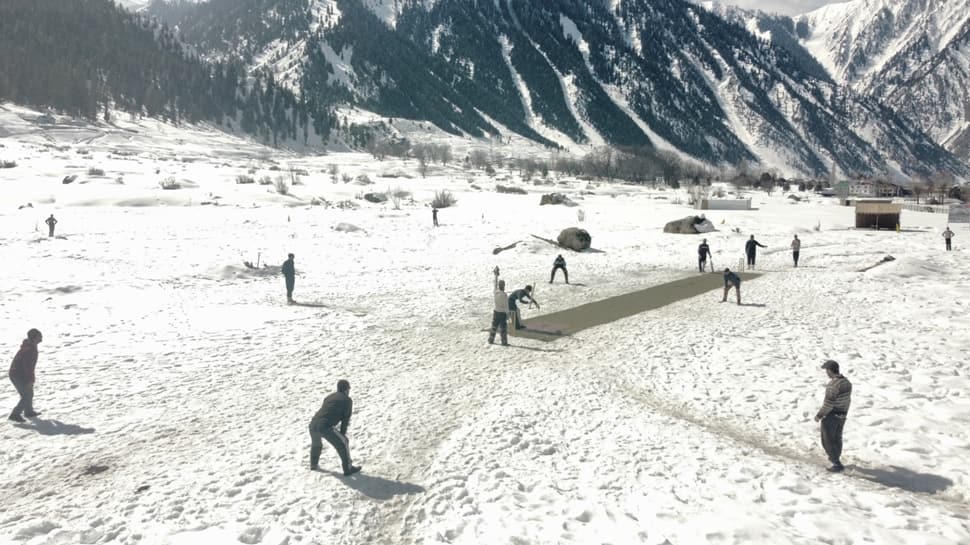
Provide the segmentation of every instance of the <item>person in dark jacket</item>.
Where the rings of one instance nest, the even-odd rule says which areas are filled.
[[[952,251],[952,240],[954,233],[948,225],[946,229],[942,235],[945,240],[945,246],[947,251]]]
[[[798,266],[798,261],[799,259],[801,242],[797,235],[794,235],[794,239],[791,243],[792,255],[795,268]]]
[[[52,213],[45,221],[49,228],[49,237],[54,237],[55,226],[58,222]]]
[[[554,261],[554,265],[552,270],[550,279],[549,284],[553,283],[557,270],[562,270],[564,274],[566,284],[569,284],[568,276],[568,272],[566,268],[566,261],[560,253]]]
[[[740,290],[740,286],[741,280],[739,276],[726,268],[723,275],[724,281],[724,293],[722,298],[722,302],[726,302],[727,296],[731,287],[735,287],[737,299],[737,304],[741,305]]]
[[[349,442],[347,436],[347,430],[352,412],[352,400],[349,396],[350,386],[349,381],[341,379],[337,383],[337,391],[329,395],[325,398],[321,407],[316,413],[310,422],[309,431],[311,437],[310,470],[319,470],[319,460],[322,450],[322,438],[334,447],[340,457],[344,476],[348,476],[360,471],[362,467],[352,465],[349,450]]]
[[[754,235],[751,235],[745,246],[745,250],[747,258],[747,265],[752,268],[755,266],[757,247],[767,248],[767,246],[763,245],[755,240]]]
[[[434,228],[439,226],[438,221],[438,210],[436,207],[432,207],[432,212],[433,224]]]
[[[705,272],[708,255],[712,257],[707,240],[708,239],[703,239],[701,243],[698,248],[698,256],[699,272]],[[712,262],[712,273],[713,271],[713,260]]]
[[[839,364],[833,360],[827,360],[820,367],[825,370],[830,381],[826,388],[823,405],[815,417],[815,422],[821,422],[821,439],[822,445],[832,465],[827,471],[834,472],[840,472],[845,469],[840,460],[842,449],[842,434],[851,400],[852,385],[840,372]]]
[[[287,303],[294,303],[292,295],[295,285],[295,266],[294,259],[295,257],[293,253],[288,253],[288,259],[282,264],[281,269],[283,275],[284,275],[287,294]]]
[[[31,419],[39,414],[32,406],[35,378],[35,369],[38,358],[38,345],[42,340],[42,333],[36,329],[30,329],[27,333],[27,337],[12,361],[9,371],[9,377],[20,397],[19,401],[11,413],[9,419],[18,422],[25,422],[23,415]]]
[[[509,312],[512,318],[516,330],[526,328],[521,324],[518,302],[534,303],[538,309],[540,306],[538,302],[534,300],[531,296],[533,289],[531,285],[527,285],[525,288],[516,290],[509,295],[508,302]]]

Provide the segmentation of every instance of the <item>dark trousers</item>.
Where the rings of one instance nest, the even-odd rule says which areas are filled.
[[[20,395],[20,400],[13,410],[11,414],[19,416],[23,413],[31,414],[35,412],[32,404],[33,396],[33,383],[28,381],[16,378],[11,376],[10,379],[19,395]]]
[[[493,343],[497,332],[501,333],[500,334],[501,343],[504,345],[508,344],[508,333],[507,328],[508,314],[504,312],[493,311],[493,317],[490,331],[488,339],[488,343]]]
[[[834,465],[841,465],[840,459],[843,445],[842,438],[843,429],[845,424],[846,414],[839,415],[830,413],[821,419],[821,439],[822,445],[830,461]]]
[[[794,266],[797,267],[798,265],[799,256],[799,252],[798,250],[794,250],[792,254],[794,263]]]
[[[438,227],[439,226],[437,216],[435,216],[437,215],[433,216],[433,225],[434,227]]]
[[[285,282],[287,294],[287,300],[292,300],[292,294],[294,289],[295,283],[295,277],[285,276]]]
[[[946,246],[946,250],[949,251],[951,250],[951,240],[950,238],[946,238],[945,240]]]
[[[699,268],[699,272],[705,272],[706,266],[707,261],[706,256],[700,256],[699,259],[698,264]]]
[[[748,253],[747,256],[747,265],[751,267],[755,266],[756,257],[756,253]]]
[[[567,284],[569,283],[568,278],[568,272],[565,266],[554,266],[551,273],[550,283],[553,283],[557,270],[562,270],[565,277],[565,281]]]
[[[350,469],[351,465],[348,442],[345,436],[332,427],[323,426],[318,428],[311,422],[309,429],[311,440],[310,462],[311,466],[318,466],[322,448],[322,439],[324,439],[333,446],[341,459],[342,469],[345,473]]]

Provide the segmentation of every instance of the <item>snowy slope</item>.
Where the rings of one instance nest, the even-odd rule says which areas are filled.
[[[497,264],[512,287],[532,282],[547,313],[694,274],[696,238],[661,233],[664,222],[692,212],[672,201],[684,194],[561,178],[557,187],[582,204],[597,253],[566,254],[573,285],[544,283],[557,250],[532,238],[576,224],[575,209],[537,206],[541,191],[502,168],[498,175],[530,190],[528,195],[495,194],[491,180],[453,165],[435,165],[423,180],[412,163],[357,155],[297,156],[189,127],[123,123],[118,130],[59,121],[38,125],[35,113],[7,107],[0,111],[0,157],[18,166],[0,170],[0,258],[5,265],[0,324],[9,358],[29,326],[43,330],[35,400],[42,417],[27,425],[0,425],[0,489],[5,497],[0,542],[17,544],[98,543],[160,545],[435,543],[793,543],[963,544],[970,541],[965,508],[970,496],[970,376],[965,362],[970,234],[960,225],[954,253],[941,252],[944,216],[904,212],[902,233],[853,230],[851,209],[811,195],[802,203],[755,193],[753,211],[708,213],[719,231],[707,235],[718,267],[736,264],[749,232],[769,247],[758,258],[765,275],[744,285],[745,306],[721,304],[718,290],[548,344],[512,337],[513,348],[486,345],[484,331],[491,313],[491,269]],[[318,474],[307,471],[307,421],[338,378],[350,379],[356,409],[350,426],[351,450],[365,472],[345,480],[328,446]],[[855,387],[845,438],[846,475],[827,475],[813,420],[826,383],[819,363],[837,358]],[[276,175],[275,167],[307,171],[291,197],[234,181],[237,174]],[[355,193],[400,185],[414,195],[400,210],[356,200]],[[298,306],[286,306],[277,267],[288,251],[296,253]],[[440,212],[441,228],[430,227],[429,199],[441,187],[454,191],[459,203]],[[330,164],[351,175],[368,174],[376,186],[331,183]],[[792,269],[786,246],[796,232],[803,240],[801,268]],[[360,203],[357,210],[309,205],[312,197]],[[57,237],[49,240],[37,225],[52,212],[59,218]],[[169,175],[198,187],[163,192],[156,183]],[[889,253],[898,260],[864,273],[856,272]],[[253,272],[241,264],[258,257],[272,266]],[[517,248],[494,256],[490,249],[518,240]],[[341,222],[359,226],[359,232],[337,231]]]
[[[600,144],[637,149],[675,150],[678,155],[712,166],[745,162],[792,175],[820,175],[836,163],[842,171],[873,175],[896,170],[926,174],[942,170],[966,177],[969,169],[903,119],[869,99],[841,89],[793,38],[790,47],[776,44],[776,30],[766,30],[754,19],[736,20],[683,1],[618,0],[607,5],[567,0],[530,5],[516,2],[411,1],[375,0],[317,0],[286,24],[276,25],[276,2],[268,0],[257,10],[233,14],[225,28],[191,28],[196,40],[253,60],[252,69],[268,69],[298,92],[324,103],[351,104],[390,117],[430,121],[449,133],[495,139],[497,127],[552,147],[571,149]],[[231,31],[236,27],[262,29],[258,41]],[[184,19],[168,22],[186,30],[199,17]]]
[[[851,86],[858,92],[873,96],[899,112],[964,160],[970,160],[970,135],[967,127],[970,122],[970,69],[970,0],[855,0],[847,3],[829,5],[794,19],[802,33],[803,43],[839,81]]]
[[[808,26],[809,34],[804,43],[837,79],[853,85],[864,83],[868,76],[878,72],[898,55],[917,44],[927,58],[943,50],[970,19],[970,0],[854,0],[850,2],[830,4],[794,19]]]

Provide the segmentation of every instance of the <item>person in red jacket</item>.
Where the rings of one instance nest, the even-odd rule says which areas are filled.
[[[38,357],[38,350],[37,346],[42,340],[42,333],[36,329],[30,329],[27,333],[27,337],[12,361],[9,371],[9,377],[20,396],[20,400],[8,418],[17,422],[25,422],[23,416],[30,418],[36,417],[39,413],[34,410],[32,403],[35,378],[35,368]]]

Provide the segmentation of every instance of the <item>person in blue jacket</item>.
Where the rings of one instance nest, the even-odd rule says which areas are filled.
[[[723,275],[724,281],[724,290],[722,302],[726,302],[727,297],[731,287],[735,287],[737,299],[737,304],[741,305],[740,288],[741,280],[739,276],[726,268]]]
[[[509,312],[513,320],[515,330],[526,328],[522,324],[520,318],[520,314],[517,306],[519,302],[530,303],[535,303],[537,310],[541,306],[531,296],[533,289],[531,285],[526,285],[524,288],[513,291],[509,296],[508,303]]]

